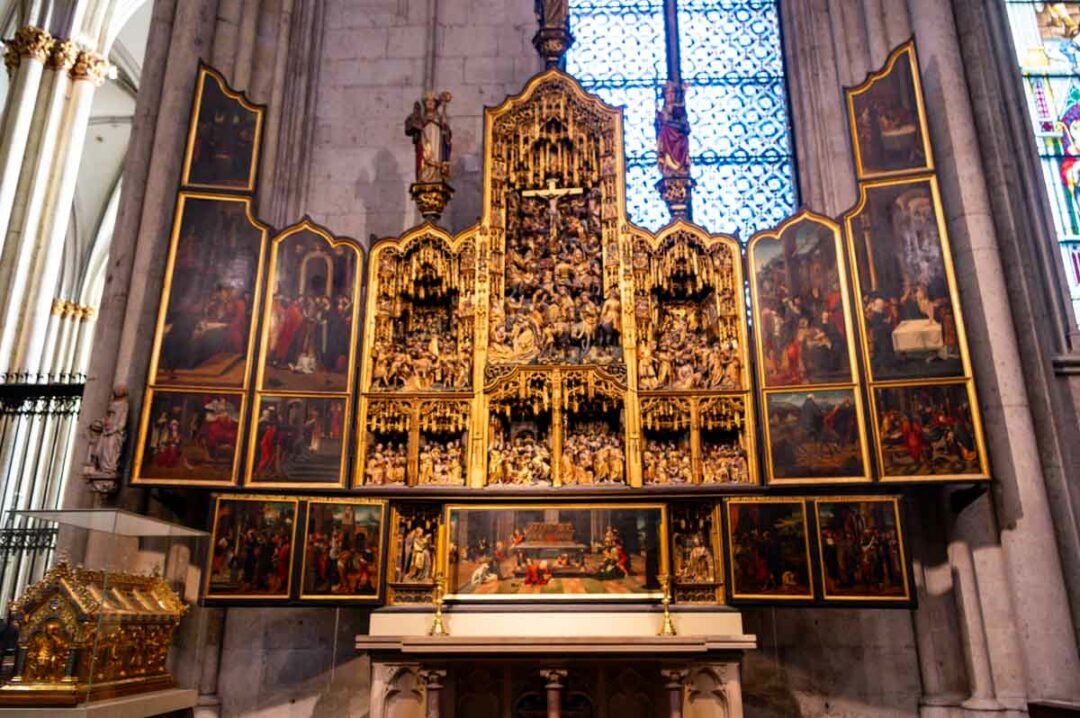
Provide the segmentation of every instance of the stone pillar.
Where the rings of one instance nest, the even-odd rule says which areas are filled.
[[[0,251],[4,246],[25,152],[28,143],[35,106],[44,71],[44,66],[54,42],[50,34],[41,28],[26,25],[17,31],[13,40],[5,45],[5,64],[10,75],[10,82],[4,108],[3,123],[0,127]]]
[[[919,48],[932,139],[936,150],[946,216],[966,318],[988,442],[993,448],[993,469],[1002,491],[996,497],[1002,528],[1000,536],[1008,588],[1016,614],[1015,630],[1020,639],[1029,699],[1080,699],[1080,664],[1043,474],[1004,276],[979,150],[981,143],[971,120],[972,113],[951,5],[937,0],[907,0]],[[959,525],[954,540],[968,540],[965,525]],[[972,546],[982,546],[982,536],[972,536]]]
[[[426,718],[440,718],[442,714],[441,710],[442,692],[446,675],[446,670],[439,670],[425,669],[421,671],[421,678],[425,685],[426,699]]]
[[[566,670],[558,669],[546,669],[540,672],[546,682],[545,686],[547,699],[547,718],[560,718],[561,714],[562,699],[562,695],[564,687],[564,681],[568,674]]]
[[[664,687],[668,698],[668,714],[669,718],[682,718],[683,714],[684,690],[687,677],[687,671],[680,669],[665,669],[660,672],[665,681]]]
[[[48,159],[51,167],[49,193],[41,221],[32,273],[22,310],[22,327],[16,347],[17,366],[40,372],[49,349],[46,340],[51,298],[57,287],[67,233],[86,136],[94,93],[105,81],[108,64],[104,57],[96,52],[84,50],[78,53],[70,70],[72,83],[64,112],[63,131],[56,145],[56,155]]]

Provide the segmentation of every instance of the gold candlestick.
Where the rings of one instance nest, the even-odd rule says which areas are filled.
[[[442,573],[437,573],[435,577],[434,599],[435,613],[433,624],[428,635],[442,637],[450,635],[445,627],[443,619],[443,597],[445,589],[444,584],[445,579]]]
[[[670,599],[671,578],[668,574],[657,577],[661,584],[663,592],[662,603],[664,614],[662,627],[658,635],[663,636],[676,636],[677,634],[672,619],[670,609],[671,597]]]

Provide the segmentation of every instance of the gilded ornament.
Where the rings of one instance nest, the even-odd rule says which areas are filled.
[[[13,39],[5,42],[5,65],[9,73],[13,73],[19,66],[23,56],[43,63],[48,58],[51,47],[54,41],[50,33],[40,28],[32,26],[25,26],[17,30]]]
[[[89,81],[97,87],[101,86],[107,78],[110,71],[110,66],[106,58],[98,53],[87,50],[81,50],[71,66],[70,75],[74,81]]]
[[[52,45],[46,66],[55,71],[66,71],[71,69],[75,64],[80,53],[78,46],[73,42],[69,40],[56,40]]]

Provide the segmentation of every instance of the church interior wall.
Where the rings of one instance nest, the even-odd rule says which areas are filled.
[[[430,72],[434,88],[452,92],[455,197],[445,218],[454,231],[472,224],[479,212],[483,104],[497,104],[541,67],[529,41],[536,25],[530,2],[502,0],[317,0],[323,8],[312,148],[278,151],[278,168],[302,166],[310,189],[297,206],[338,233],[362,239],[395,234],[419,220],[407,195],[413,149],[401,129]],[[99,415],[115,376],[137,387],[145,381],[147,349],[156,315],[168,230],[195,63],[200,56],[224,68],[235,85],[251,85],[255,101],[288,96],[288,75],[277,66],[286,38],[258,13],[260,7],[279,22],[300,3],[244,3],[227,0],[157,0],[124,191],[105,293],[83,422]],[[972,574],[1001,595],[986,620],[1003,617],[1000,632],[1010,632],[1016,614],[1039,608],[1014,604],[1015,597],[988,582],[995,576],[1010,584],[1006,558],[995,541],[967,543],[966,526],[952,527],[924,551],[918,612],[756,609],[745,612],[749,632],[758,634],[761,649],[746,662],[747,715],[919,716],[919,700],[934,685],[943,696],[972,688],[957,648],[965,621],[952,597],[957,553],[975,556]],[[230,608],[225,623],[218,684],[225,715],[363,715],[366,710],[366,668],[351,646],[364,613],[354,610]],[[819,0],[784,4],[797,147],[805,202],[813,209],[835,215],[853,203],[854,181],[834,168],[851,166],[842,113],[825,108],[841,106],[840,86],[859,81],[896,39],[911,33],[911,17],[890,0]],[[1029,414],[1029,406],[999,404],[1000,383],[1023,382],[1022,362],[1050,362],[1046,356],[1017,355],[1017,336],[1036,337],[1038,327],[990,326],[994,315],[979,311],[985,294],[1017,285],[1010,272],[991,288],[982,258],[998,250],[962,238],[1001,228],[1001,219],[971,214],[963,178],[951,175],[942,183],[953,208],[949,227],[968,256],[957,263],[982,392],[1000,405],[986,412],[986,425],[995,436],[994,467],[1008,472],[1004,498],[978,500],[980,535],[994,537],[994,512],[1013,505],[1020,513],[997,516],[1008,527],[1032,513],[1014,501],[1018,469],[1040,466],[1037,455],[1016,467],[1013,454],[1038,445],[1015,448],[1008,431]],[[958,126],[969,121],[931,80],[928,89],[931,117],[945,117],[931,128],[945,174],[953,162],[969,160],[957,152]],[[1026,680],[1009,674],[1001,661],[1020,652],[1008,636],[990,634],[990,670],[1006,688]],[[925,21],[917,23],[922,53],[945,41],[949,56],[957,56],[956,40],[928,35]],[[1052,382],[1073,392],[1073,404],[1080,400],[1080,378]],[[72,481],[69,505],[87,502],[84,489]],[[940,58],[927,64],[930,76],[941,71]],[[1023,239],[1012,233],[998,237],[1003,245]],[[975,158],[976,181],[985,187],[980,162]],[[926,656],[924,648],[937,645],[938,654]],[[925,9],[926,4],[913,0],[905,5]],[[1009,357],[993,347],[1011,346]],[[263,168],[278,183],[282,174]],[[138,506],[143,498],[121,498]],[[435,56],[428,55],[434,32]],[[794,704],[799,714],[782,712]]]

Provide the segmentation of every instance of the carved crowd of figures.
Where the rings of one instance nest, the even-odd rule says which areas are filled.
[[[607,363],[621,357],[621,303],[616,286],[606,292],[603,283],[603,255],[601,247],[599,191],[552,189],[532,196],[510,195],[505,263],[505,297],[492,297],[489,356],[495,362]]]
[[[564,485],[586,485],[620,483],[624,482],[625,457],[621,430],[613,430],[606,422],[587,422],[578,425],[568,433],[564,441],[559,467],[559,480]]]
[[[407,474],[407,445],[403,443],[375,443],[369,452],[365,469],[366,476],[365,480],[368,485],[378,486],[385,485],[405,485]]]
[[[496,485],[537,486],[551,484],[551,453],[546,437],[537,438],[532,432],[522,432],[505,441],[501,436],[495,437],[489,449],[488,472],[488,483]]]
[[[660,324],[640,346],[638,362],[639,386],[643,389],[739,389],[742,383],[742,369],[739,340],[736,331],[715,331],[716,327],[704,326],[700,311],[695,306],[683,310],[666,312]]]
[[[419,449],[419,470],[418,483],[422,485],[441,485],[458,486],[464,484],[464,470],[465,466],[463,442],[457,439],[451,439],[443,441],[424,438]]]

